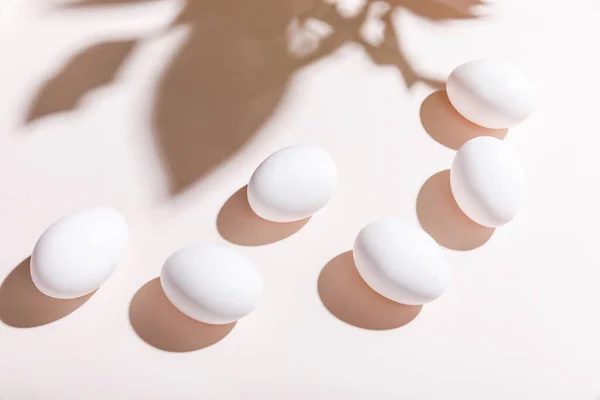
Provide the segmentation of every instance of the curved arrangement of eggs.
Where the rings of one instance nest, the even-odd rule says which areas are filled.
[[[40,237],[34,247],[31,259],[31,275],[34,285],[45,295],[60,299],[72,299],[94,292],[109,278],[126,249],[129,236],[127,221],[117,211],[105,207],[85,210],[65,217],[52,224]],[[250,314],[259,305],[263,284],[258,268],[243,254],[224,245],[198,244],[177,250],[164,263],[160,276],[161,286],[167,298],[182,313],[195,320],[208,324],[219,325],[232,323]],[[354,262],[362,279],[376,292],[392,301],[408,305],[421,305],[437,299],[447,288],[450,279],[449,267],[440,246],[422,229],[408,225],[397,219],[385,219],[368,224],[357,234],[353,247]],[[323,148],[307,145],[294,145],[282,149],[269,156],[258,166],[248,183],[247,200],[252,211],[263,219],[277,223],[293,222],[311,217],[328,203],[337,188],[338,172],[334,160]],[[523,201],[525,190],[524,172],[515,154],[505,142],[496,138],[483,136],[469,140],[457,152],[451,167],[450,178],[451,191],[460,209],[474,222],[487,227],[500,227],[515,217]],[[468,120],[487,128],[506,128],[518,124],[530,115],[534,108],[535,94],[533,86],[521,72],[507,63],[490,60],[476,60],[460,65],[450,75],[447,82],[447,93],[453,107]]]
[[[460,209],[473,221],[483,226],[494,228],[504,225],[515,217],[525,197],[525,181],[524,172],[517,157],[509,145],[497,138],[483,136],[474,138],[465,143],[457,152],[450,170],[451,191]],[[458,66],[450,75],[447,82],[447,93],[451,104],[464,118],[476,124],[489,128],[500,129],[512,127],[526,119],[534,110],[536,97],[534,86],[518,68],[504,61],[482,59],[467,62]]]

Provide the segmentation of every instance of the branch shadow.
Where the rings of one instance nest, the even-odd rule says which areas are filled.
[[[235,327],[236,322],[224,325],[209,325],[195,320],[182,313],[169,301],[161,287],[160,278],[155,278],[144,285],[134,296],[130,304],[129,315],[131,325],[138,336],[146,343],[158,349],[169,352],[189,352],[206,348],[215,344],[225,338]]]
[[[440,90],[429,95],[422,103],[420,110],[420,116],[422,125],[426,132],[435,140],[439,143],[451,149],[457,150],[465,143],[469,140],[481,136],[491,136],[503,140],[509,129],[491,129],[479,126],[466,119],[456,111],[450,102],[445,90]]]
[[[400,45],[398,28],[392,19],[392,10],[406,9],[424,18],[438,22],[479,17],[472,7],[483,4],[478,0],[393,0],[388,3],[389,10],[379,17],[385,24],[383,41],[375,46],[363,37],[361,29],[371,18],[369,11],[376,2],[369,0],[358,16],[342,17],[335,5],[319,0],[250,0],[234,2],[219,0],[185,0],[180,14],[163,34],[179,27],[187,27],[188,35],[176,54],[167,64],[154,93],[153,125],[155,130],[154,141],[166,174],[170,196],[176,196],[184,192],[243,147],[276,112],[292,76],[300,69],[334,53],[348,42],[360,43],[374,63],[396,67],[409,88],[419,82],[436,88],[443,87],[443,81],[423,76],[414,68]],[[112,82],[137,45],[149,38],[140,37],[133,40],[99,43],[84,50],[73,58],[41,87],[32,102],[26,118],[27,124],[57,113],[76,110],[78,104],[88,93]],[[157,0],[82,0],[62,7],[66,10],[74,8],[91,12],[99,7],[116,7],[140,3],[150,3]],[[331,28],[328,34],[316,32],[309,23],[317,19]],[[299,50],[290,45],[299,41],[304,43]]]
[[[485,244],[492,236],[496,229],[482,226],[472,221],[461,211],[452,194],[450,184],[450,170],[444,170],[432,176],[423,184],[417,197],[416,208],[418,219],[423,229],[442,246],[454,250],[466,251],[478,248]]]
[[[30,257],[22,262],[9,274],[0,287],[0,321],[10,326],[18,328],[29,328],[41,326],[54,322],[67,316],[75,311],[91,298],[93,293],[74,299],[56,299],[45,295],[36,288],[31,278],[30,271]]]
[[[354,262],[352,250],[339,255],[333,259],[323,268],[318,280],[318,292],[322,302],[329,312],[342,321],[357,327],[369,330],[388,330],[402,327],[413,321],[421,311],[422,306],[418,306],[399,304],[380,295],[371,289],[360,276]]]
[[[414,14],[429,20],[434,21],[462,20],[467,19],[481,18],[481,14],[478,11],[478,7],[484,6],[487,2],[480,0],[390,0],[389,3],[392,7],[402,7],[410,11]],[[372,2],[377,0],[368,0]]]
[[[247,184],[231,196],[223,206],[220,211],[217,218],[217,228],[221,236],[226,240],[234,244],[245,246],[259,246],[274,243],[282,240],[294,234],[304,227],[310,219],[310,217],[302,220],[286,223],[278,223],[269,221],[262,218],[255,214],[248,203],[247,194]]]

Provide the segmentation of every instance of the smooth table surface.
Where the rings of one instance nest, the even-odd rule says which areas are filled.
[[[213,0],[86,0],[93,5],[77,7],[46,0],[2,0],[0,12],[0,399],[60,400],[133,399],[215,399],[600,400],[600,256],[598,252],[600,213],[599,101],[600,69],[597,40],[600,34],[600,3],[596,0],[499,0],[482,8],[483,18],[467,18],[464,6],[475,1],[394,0],[390,19],[379,2],[365,14],[358,0],[313,9],[310,1],[248,1],[236,3]],[[448,171],[456,148],[472,135],[507,133],[481,130],[457,116],[438,87],[453,68],[466,60],[492,56],[515,62],[531,76],[540,92],[537,113],[505,136],[523,161],[529,185],[528,201],[514,221],[494,231],[475,226],[460,213],[449,194]],[[44,298],[31,286],[27,261],[36,240],[46,227],[61,216],[94,205],[109,205],[124,213],[131,227],[129,252],[110,279],[92,296],[65,303]],[[255,260],[266,284],[262,303],[255,312],[235,325],[216,328],[198,324],[177,313],[164,298],[157,280],[163,261],[178,248],[199,241],[228,243]],[[359,279],[349,251],[356,233],[369,221],[393,215],[425,228],[443,246],[452,269],[452,285],[442,298],[420,309],[392,304],[373,293]],[[248,209],[243,188],[255,167],[270,153],[293,142],[319,144],[335,157],[340,173],[340,187],[330,204],[305,224],[278,225],[259,220]]]

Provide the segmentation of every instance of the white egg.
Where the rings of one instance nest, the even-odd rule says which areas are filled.
[[[402,304],[413,305],[420,305],[437,299],[445,290],[449,282],[449,269],[442,250],[439,246],[427,233],[420,229],[406,224],[396,219],[388,219],[371,223],[362,229],[355,239],[353,250],[354,259],[358,272],[367,284],[376,292],[389,299]]]
[[[447,81],[446,89],[450,101],[456,110],[465,118],[481,126],[494,129],[502,129],[511,127],[525,120],[534,111],[536,99],[536,90],[529,78],[513,65],[502,61],[485,59],[469,61],[457,67],[450,75]]]
[[[85,210],[72,214],[57,221],[46,230],[37,241],[31,257],[31,276],[34,284],[41,292],[51,297],[62,299],[68,299],[80,297],[90,293],[99,288],[108,278],[116,267],[117,263],[124,253],[128,243],[129,235],[127,222],[121,214],[111,208],[101,207]]]
[[[483,136],[472,139],[465,143],[457,152],[452,165],[450,175],[451,190],[458,205],[467,216],[478,224],[489,227],[497,227],[505,224],[515,217],[524,199],[526,190],[524,171],[515,153],[505,142],[496,138]]]
[[[252,312],[259,304],[263,286],[261,277],[256,267],[252,261],[237,251],[223,245],[205,244],[198,244],[181,249],[168,258],[163,267],[161,274],[161,285],[167,297],[177,309],[193,319],[209,324],[220,325],[236,321]]]
[[[311,216],[325,206],[332,196],[337,185],[337,168],[333,159],[326,151],[319,147],[310,145],[295,145],[278,150],[261,163],[252,176],[248,185],[248,200],[251,207],[258,216],[274,222],[290,222],[304,219]]]

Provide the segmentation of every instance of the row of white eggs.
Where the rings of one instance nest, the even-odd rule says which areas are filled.
[[[94,208],[75,213],[59,220],[44,232],[36,244],[31,258],[31,275],[34,284],[41,292],[51,297],[65,299],[81,297],[98,289],[110,276],[127,247],[128,227],[122,215],[110,208]],[[238,320],[253,311],[260,301],[263,283],[257,268],[249,258],[228,246],[213,244],[197,244],[178,250],[164,262],[160,277],[161,285],[168,299],[182,312],[193,319],[210,324],[225,324]],[[422,304],[434,300],[442,294],[448,281],[448,268],[441,249],[429,235],[396,219],[388,219],[368,224],[358,235],[354,244],[354,256],[359,273],[373,289],[389,299],[405,304]]]
[[[31,274],[33,282],[40,291],[49,296],[63,299],[83,296],[99,288],[112,273],[128,242],[128,228],[125,219],[117,212],[108,208],[96,208],[77,213],[59,220],[44,232],[36,244],[32,255]],[[169,300],[183,313],[196,320],[211,324],[224,324],[240,319],[255,309],[259,302],[263,283],[257,268],[246,256],[224,245],[199,244],[176,251],[165,263],[161,273],[161,284]],[[388,219],[369,224],[357,235],[353,249],[356,266],[361,276],[370,287],[381,295],[399,303],[417,305],[435,300],[444,292],[449,280],[449,269],[441,249],[426,232],[396,219]],[[331,156],[318,146],[295,145],[282,149],[271,155],[257,168],[248,185],[248,202],[256,214],[265,219],[276,222],[291,222],[309,217],[325,206],[333,194],[337,183],[337,168]],[[523,172],[515,156],[505,143],[496,138],[478,137],[467,142],[457,153],[451,169],[451,188],[457,202],[466,215],[481,225],[495,227],[506,223],[514,217],[522,201],[524,190]],[[459,66],[448,79],[448,95],[455,108],[469,120],[496,128],[518,123],[532,111],[532,92],[525,79],[511,67],[489,61],[476,61]]]
[[[505,224],[514,218],[523,201],[525,193],[525,181],[523,169],[512,149],[500,139],[482,136],[470,140],[459,149],[452,164],[450,177],[452,193],[461,210],[471,219],[481,225],[489,227],[497,227]],[[527,118],[534,110],[536,99],[535,87],[526,76],[516,67],[503,61],[482,59],[468,62],[457,67],[449,76],[446,86],[448,97],[453,107],[466,119],[478,125],[493,129],[505,129],[518,124]]]

